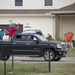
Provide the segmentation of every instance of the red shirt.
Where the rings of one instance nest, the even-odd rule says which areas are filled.
[[[66,42],[72,42],[72,36],[73,38],[72,34],[66,34]]]
[[[11,37],[16,33],[17,29],[18,28],[10,28],[9,31],[9,37]]]

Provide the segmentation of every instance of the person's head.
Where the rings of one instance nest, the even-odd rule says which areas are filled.
[[[11,23],[9,26],[9,28],[17,28],[17,24],[15,23]]]
[[[67,34],[70,34],[70,32],[67,32]]]

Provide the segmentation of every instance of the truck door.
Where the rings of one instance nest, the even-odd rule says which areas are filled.
[[[39,40],[38,39],[38,38],[33,35],[27,35],[26,46],[28,46],[27,49],[27,54],[34,55],[40,55],[41,50],[42,48],[40,47],[42,47]]]
[[[17,35],[14,40],[13,45],[14,45],[13,50],[14,54],[21,55],[40,55],[41,45],[39,41],[38,42],[37,38],[34,37],[34,39],[32,35]]]

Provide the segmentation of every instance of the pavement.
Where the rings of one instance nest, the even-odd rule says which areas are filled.
[[[21,56],[14,56],[14,62],[17,63],[17,62],[20,63],[39,63],[37,62],[42,63],[40,62],[45,63],[49,61],[45,61],[43,57],[33,57]],[[75,57],[63,57],[65,58],[61,58],[61,60],[57,61],[51,61],[51,63],[75,63]],[[12,57],[10,57],[11,58],[7,61],[8,63],[12,62]],[[4,62],[0,60],[0,63]]]

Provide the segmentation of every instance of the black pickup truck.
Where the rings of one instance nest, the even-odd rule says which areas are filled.
[[[61,59],[62,57],[66,56],[67,50],[66,44],[64,43],[63,43],[56,41],[49,41],[47,40],[43,37],[37,34],[31,34],[27,33],[25,34],[19,33],[17,34],[12,37],[11,41],[0,41],[0,59],[3,60],[8,60],[12,53],[15,55],[27,55],[32,56],[30,55],[35,56],[44,57],[44,58],[46,61],[49,60],[49,48],[50,50],[50,59],[51,61],[56,60],[57,61]]]

